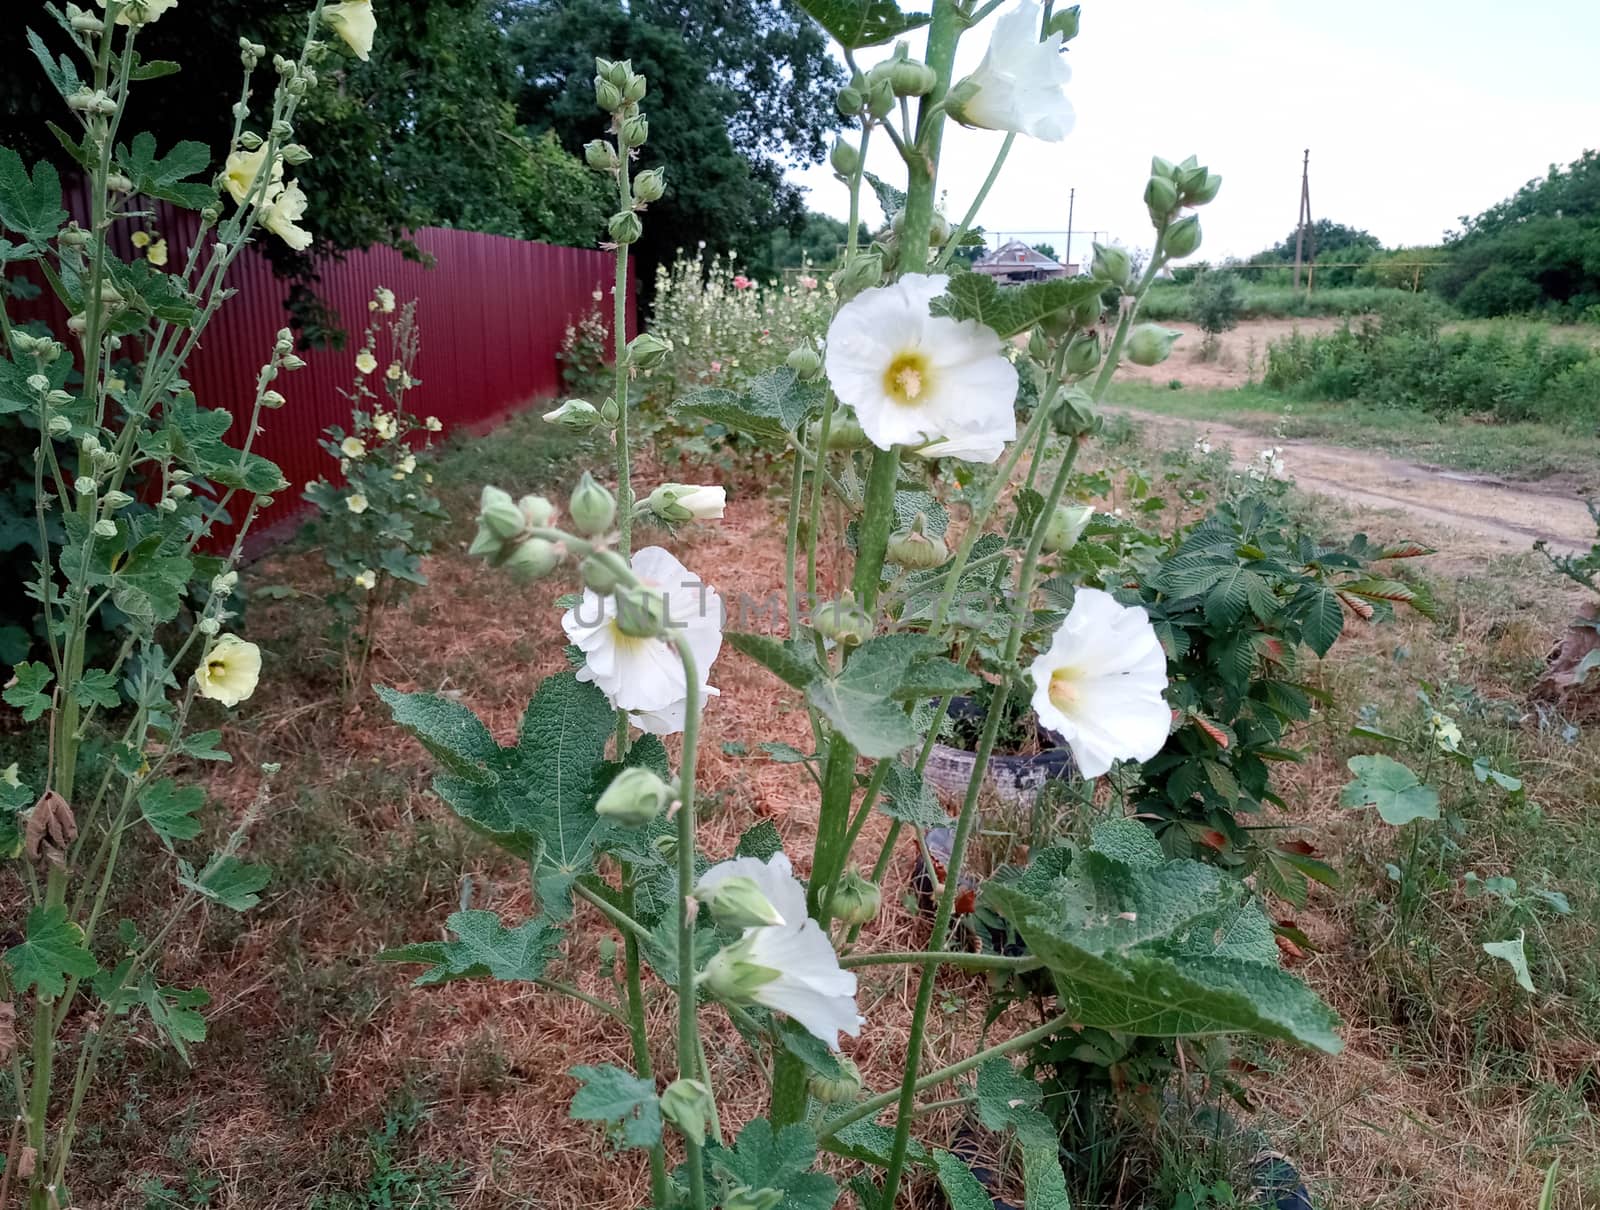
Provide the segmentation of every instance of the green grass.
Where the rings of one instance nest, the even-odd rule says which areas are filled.
[[[1280,318],[1326,316],[1355,316],[1373,312],[1389,300],[1412,297],[1411,291],[1384,287],[1334,287],[1308,292],[1284,286],[1262,286],[1240,279],[1240,318]],[[1195,321],[1191,288],[1187,285],[1156,284],[1141,305],[1141,316],[1154,322]]]
[[[1167,388],[1143,383],[1115,382],[1109,394],[1110,403],[1200,422],[1220,422],[1267,435],[1281,431],[1284,436],[1375,450],[1410,461],[1517,479],[1540,480],[1556,474],[1571,477],[1579,488],[1600,486],[1600,440],[1534,422],[1484,424],[1457,417],[1441,418],[1408,409],[1378,408],[1357,403],[1324,403],[1300,401],[1260,387],[1212,390]]]

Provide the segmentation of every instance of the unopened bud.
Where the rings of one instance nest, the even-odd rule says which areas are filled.
[[[845,647],[857,646],[871,636],[874,629],[871,616],[858,605],[852,592],[846,591],[838,600],[825,602],[819,605],[812,616],[811,627],[820,635]]]
[[[105,539],[115,538],[117,534],[117,528],[114,521],[107,519],[103,519],[96,522],[93,527],[93,533],[98,537]]]
[[[643,99],[647,91],[647,80],[642,74],[630,73],[622,87],[623,100],[627,104],[636,104]]]
[[[52,436],[59,437],[64,436],[71,431],[72,425],[69,417],[58,415],[50,417],[47,426],[48,430]]]
[[[642,586],[621,589],[615,594],[616,610],[615,626],[624,636],[641,639],[656,638],[663,634],[669,619],[666,597],[660,591]]]
[[[630,367],[645,370],[653,369],[664,361],[673,349],[671,342],[650,333],[642,333],[627,344],[627,362]]]
[[[926,533],[926,519],[924,514],[918,513],[911,525],[893,534],[888,543],[887,555],[890,560],[912,570],[924,570],[941,566],[949,557],[948,549],[943,539]]]
[[[1052,16],[1046,30],[1046,36],[1061,33],[1063,43],[1071,41],[1078,35],[1080,23],[1080,5],[1074,5]]]
[[[619,245],[627,245],[638,241],[642,234],[642,222],[633,211],[615,213],[608,222],[608,231],[612,240]]]
[[[547,423],[558,424],[575,432],[586,432],[602,422],[600,412],[585,400],[574,398],[566,400],[560,407],[543,414],[543,418]]]
[[[609,60],[596,57],[596,70],[598,76],[607,80],[619,88],[623,88],[632,75],[631,60]]]
[[[211,590],[214,596],[225,598],[232,593],[238,582],[238,574],[234,570],[214,576],[211,582]]]
[[[1184,187],[1183,200],[1186,205],[1193,206],[1205,205],[1214,200],[1220,189],[1222,182],[1221,176],[1207,172],[1202,180],[1196,184]]]
[[[724,488],[719,486],[667,483],[655,488],[644,505],[654,516],[670,523],[679,523],[694,520],[720,519],[724,514],[726,493]]]
[[[1173,181],[1164,176],[1152,176],[1147,183],[1144,199],[1153,222],[1160,226],[1178,206],[1178,193]]]
[[[881,907],[881,889],[852,869],[846,873],[835,886],[831,903],[833,917],[853,927],[867,924],[876,918]]]
[[[560,563],[560,551],[552,542],[541,538],[529,538],[511,548],[501,565],[518,582],[527,582],[547,576]]]
[[[882,257],[875,253],[859,253],[852,257],[831,276],[835,291],[841,301],[847,301],[867,289],[877,286],[883,277]]]
[[[621,89],[616,85],[601,77],[597,76],[594,81],[596,102],[598,107],[605,112],[614,112],[623,106],[623,95]]]
[[[722,879],[710,886],[702,884],[694,891],[696,900],[707,907],[718,924],[735,929],[785,925],[786,921],[752,878],[746,876],[734,875]]]
[[[1150,323],[1135,326],[1128,339],[1126,349],[1127,358],[1134,364],[1142,366],[1152,366],[1160,363],[1166,359],[1175,341],[1182,335],[1180,331],[1169,329]]]
[[[932,91],[938,81],[937,73],[926,64],[908,59],[903,59],[895,62],[888,73],[891,86],[897,97],[920,97]]]
[[[1085,375],[1096,369],[1101,359],[1101,349],[1097,332],[1081,332],[1070,341],[1066,354],[1065,367],[1069,375],[1076,377]]]
[[[835,172],[847,179],[852,179],[860,166],[860,157],[857,149],[842,139],[838,139],[834,143],[830,153],[830,162]]]
[[[615,147],[608,140],[596,139],[585,144],[584,149],[585,160],[589,167],[598,171],[614,172],[618,168],[620,161]]]
[[[1162,248],[1170,257],[1180,259],[1190,256],[1200,247],[1202,236],[1201,226],[1198,217],[1194,215],[1188,215],[1169,227],[1162,241]]]
[[[102,505],[107,512],[112,512],[125,507],[132,503],[134,498],[127,493],[116,489],[105,494],[102,498]]]
[[[524,532],[525,518],[508,492],[491,485],[485,485],[481,492],[478,520],[491,534],[502,540],[513,539]]]
[[[1080,386],[1074,386],[1063,392],[1051,417],[1052,426],[1058,434],[1069,437],[1089,435],[1097,431],[1100,425],[1099,416],[1092,396]]]
[[[794,371],[800,380],[807,381],[814,379],[822,372],[823,366],[822,358],[808,342],[790,351],[785,360],[785,364]]]
[[[260,397],[261,407],[270,410],[275,410],[284,406],[286,399],[282,394],[275,390],[266,390]]]
[[[636,200],[646,204],[655,202],[663,196],[665,187],[664,172],[661,168],[652,168],[639,173],[633,182],[633,193]]]
[[[639,766],[624,769],[615,776],[597,801],[595,809],[598,815],[631,827],[641,826],[656,818],[666,807],[672,798],[672,790],[657,774],[645,767]]]
[[[605,424],[615,426],[620,420],[621,410],[614,397],[609,396],[603,401],[599,410],[600,418]]]
[[[836,99],[836,107],[841,116],[850,117],[860,116],[865,106],[865,96],[861,89],[853,85],[846,85],[840,89]]]
[[[894,108],[896,97],[889,77],[885,76],[871,83],[866,102],[868,112],[874,119],[881,120],[889,115]]]
[[[648,141],[649,131],[648,119],[641,114],[634,114],[624,120],[620,132],[620,140],[622,145],[630,149],[641,147]]]
[[[527,494],[517,499],[517,507],[522,515],[526,526],[529,530],[548,526],[555,514],[555,507],[547,498],[537,494]]]
[[[810,1075],[807,1088],[816,1100],[825,1105],[850,1103],[857,1100],[863,1087],[863,1081],[857,1065],[847,1056],[835,1055],[840,1073],[834,1077],[827,1077],[815,1072]]]
[[[1095,243],[1093,247],[1093,258],[1091,264],[1091,272],[1094,279],[1104,281],[1123,289],[1127,289],[1131,281],[1131,263],[1128,253],[1120,247]]]
[[[712,1095],[707,1085],[693,1079],[681,1078],[672,1082],[662,1093],[659,1101],[661,1116],[687,1138],[698,1144],[704,1141],[713,1112]]]
[[[1043,549],[1059,554],[1068,552],[1076,545],[1094,514],[1094,510],[1090,505],[1058,505],[1047,524],[1043,540]]]
[[[631,569],[626,559],[614,550],[597,550],[585,557],[579,565],[579,572],[584,584],[599,595],[605,596],[614,594],[620,585],[632,581]]]
[[[868,448],[871,444],[853,411],[838,407],[835,411],[829,430],[827,445],[828,450],[851,450]],[[820,440],[820,421],[813,424],[813,440]]]
[[[220,631],[220,622],[215,617],[205,617],[198,622],[197,627],[201,633],[209,637],[214,636]]]
[[[591,474],[585,471],[573,492],[569,504],[568,513],[574,526],[580,534],[590,537],[598,536],[610,528],[616,516],[616,500],[610,491],[595,481]]]
[[[43,374],[34,374],[29,376],[26,381],[29,388],[39,395],[45,395],[51,390],[51,380]]]

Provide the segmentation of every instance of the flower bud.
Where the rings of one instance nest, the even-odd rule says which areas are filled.
[[[711,887],[697,887],[694,893],[697,901],[707,907],[718,924],[734,929],[782,925],[787,923],[753,879],[745,876],[731,876],[720,881]]]
[[[624,88],[633,74],[631,63],[631,59],[613,61],[596,58],[597,72],[619,88]]]
[[[674,523],[696,520],[718,519],[724,516],[726,490],[718,486],[704,486],[675,483],[666,483],[656,488],[647,499],[646,506],[651,513],[661,520]]]
[[[1043,540],[1043,549],[1059,554],[1068,552],[1076,545],[1094,514],[1094,508],[1086,505],[1062,505],[1057,507],[1047,524]]]
[[[790,351],[784,363],[794,371],[800,380],[807,381],[814,379],[822,372],[823,364],[821,357],[808,342]]]
[[[616,500],[610,491],[595,481],[591,474],[585,470],[569,501],[568,514],[579,533],[588,537],[598,536],[610,528],[616,516]]]
[[[1152,176],[1148,182],[1144,197],[1151,219],[1158,225],[1164,222],[1178,206],[1178,195],[1176,186],[1173,181],[1164,176]]]
[[[1095,294],[1079,302],[1070,312],[1071,323],[1078,328],[1089,328],[1099,322],[1105,308],[1103,295]]]
[[[860,167],[860,158],[857,149],[842,139],[836,139],[830,153],[830,163],[836,173],[846,179],[851,179]]]
[[[828,450],[851,450],[868,448],[871,444],[853,411],[840,407],[835,410],[829,430],[827,446]],[[820,439],[820,421],[813,424],[813,443]]]
[[[1101,423],[1092,397],[1083,388],[1075,386],[1063,392],[1050,419],[1056,432],[1064,436],[1083,436],[1096,432]]]
[[[659,1098],[661,1117],[687,1138],[698,1144],[704,1141],[712,1113],[712,1094],[706,1085],[693,1079],[680,1078],[668,1085]]]
[[[627,344],[627,363],[630,367],[645,370],[653,369],[664,361],[673,349],[671,342],[650,333],[642,333]]]
[[[598,410],[585,400],[574,398],[567,400],[558,408],[543,414],[542,418],[546,423],[558,424],[575,432],[586,432],[601,423],[601,416]]]
[[[501,540],[512,540],[525,531],[525,517],[508,492],[491,485],[485,485],[481,492],[478,522],[495,537]]]
[[[755,992],[780,976],[780,972],[754,962],[751,958],[752,951],[749,933],[739,940],[719,951],[707,964],[701,976],[700,982],[712,996],[727,1003],[737,1004],[750,1002]],[[724,1210],[731,1202],[723,1200]]]
[[[620,588],[615,595],[616,609],[615,627],[623,634],[629,637],[642,639],[655,638],[663,634],[669,620],[666,597],[659,591],[642,585],[629,588]]]
[[[1151,163],[1151,175],[1157,177],[1164,177],[1175,182],[1177,167],[1170,162],[1159,156],[1153,156]]]
[[[59,437],[64,436],[71,431],[72,425],[68,417],[60,415],[50,416],[47,426],[49,432],[52,436]]]
[[[103,506],[107,512],[112,512],[127,506],[133,502],[133,497],[127,493],[118,490],[114,490],[107,493],[102,499]]]
[[[1169,354],[1172,346],[1183,333],[1151,323],[1136,325],[1129,337],[1126,349],[1127,358],[1134,364],[1142,366],[1153,366],[1165,360]]]
[[[783,1192],[770,1188],[753,1189],[748,1186],[741,1186],[732,1190],[724,1196],[721,1204],[722,1210],[775,1210],[783,1202]]]
[[[613,241],[619,245],[632,244],[642,236],[642,223],[637,214],[627,211],[613,214],[608,223],[608,231]]]
[[[284,396],[276,390],[266,390],[260,397],[261,406],[268,410],[276,410],[284,406],[286,401]]]
[[[596,103],[600,109],[607,112],[614,112],[622,107],[623,103],[622,91],[618,86],[597,75],[594,81]]]
[[[1131,263],[1127,251],[1115,245],[1104,245],[1097,242],[1093,246],[1093,257],[1091,265],[1091,272],[1094,279],[1104,281],[1125,290],[1131,282]]]
[[[949,557],[948,549],[942,538],[926,534],[926,517],[919,512],[910,526],[893,534],[888,541],[887,558],[911,570],[924,570],[941,566]]]
[[[1183,191],[1183,201],[1187,206],[1200,206],[1209,203],[1218,195],[1222,181],[1221,176],[1207,172],[1199,183],[1185,187]]]
[[[826,1105],[850,1103],[858,1099],[863,1086],[863,1081],[857,1065],[847,1056],[836,1054],[835,1059],[840,1069],[837,1077],[830,1078],[814,1072],[809,1076],[808,1089],[812,1097]]]
[[[527,582],[547,576],[560,563],[560,550],[551,542],[541,538],[529,538],[512,547],[500,565],[519,582]]]
[[[1191,255],[1200,247],[1202,234],[1198,216],[1188,215],[1169,227],[1162,242],[1163,249],[1170,257],[1181,259]]]
[[[829,639],[845,647],[857,646],[873,634],[874,628],[871,616],[857,604],[853,593],[846,590],[838,600],[821,603],[816,609],[811,620],[812,629],[824,638]]]
[[[835,886],[831,903],[832,915],[849,926],[865,925],[876,918],[881,907],[881,890],[877,885],[861,876],[858,872],[851,870],[846,873]]]
[[[238,574],[234,571],[224,572],[213,577],[210,585],[212,594],[218,597],[224,598],[231,595],[238,582]]]
[[[871,117],[880,121],[893,111],[896,99],[891,81],[886,75],[871,83],[867,96],[867,110]]]
[[[860,116],[865,106],[865,97],[863,91],[852,83],[841,88],[836,99],[836,107],[841,116],[848,117]]]
[[[883,269],[881,256],[875,253],[859,253],[852,257],[831,276],[837,294],[841,301],[847,301],[867,289],[877,286],[882,279]]]
[[[305,368],[307,363],[297,355],[291,353],[282,357],[279,363],[282,368],[287,371],[294,371]]]
[[[546,498],[541,495],[529,493],[517,499],[517,506],[529,530],[548,526],[555,514],[554,505]]]
[[[620,133],[620,140],[622,145],[627,148],[632,149],[643,146],[648,141],[649,129],[648,120],[641,114],[635,114],[624,120]]]
[[[1078,333],[1070,342],[1066,353],[1065,366],[1068,374],[1076,377],[1085,375],[1096,369],[1101,359],[1101,350],[1098,334],[1092,331]]]
[[[640,173],[633,181],[633,194],[637,201],[647,204],[659,200],[664,194],[664,171],[660,168],[652,168]]]
[[[599,411],[601,421],[608,425],[616,425],[619,421],[621,413],[620,408],[614,397],[608,396],[603,402]]]
[[[585,557],[580,563],[579,570],[583,583],[593,591],[603,596],[615,593],[620,585],[631,581],[632,573],[627,560],[614,550],[597,550]]]
[[[625,104],[636,104],[643,99],[647,91],[647,80],[643,75],[630,72],[622,86],[622,93]]]
[[[211,617],[205,617],[198,622],[197,627],[201,633],[209,637],[214,636],[220,631],[220,623],[217,618]]]
[[[289,143],[283,147],[280,154],[285,162],[293,167],[309,162],[313,157],[311,152],[301,144],[295,143]]]
[[[645,767],[630,767],[622,770],[614,777],[596,803],[596,814],[630,827],[639,827],[653,820],[667,807],[673,796],[671,788],[654,772]]]
[[[596,139],[584,144],[585,160],[589,167],[598,171],[615,172],[619,166],[620,161],[616,149],[608,140]]]
[[[92,528],[94,534],[98,537],[105,539],[116,538],[117,532],[116,522],[108,519],[103,519],[96,522]]]
[[[1046,36],[1057,33],[1061,34],[1063,43],[1070,42],[1078,35],[1080,23],[1080,5],[1074,5],[1053,16],[1046,29]]]
[[[51,388],[50,379],[45,375],[36,373],[26,378],[26,383],[31,390],[40,395],[48,393]]]
[[[920,97],[932,91],[938,80],[937,73],[926,64],[908,59],[895,61],[888,74],[890,83],[896,97]]]

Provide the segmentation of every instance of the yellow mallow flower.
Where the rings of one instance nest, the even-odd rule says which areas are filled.
[[[296,181],[292,180],[283,186],[263,208],[261,216],[262,224],[294,251],[303,251],[310,247],[314,237],[310,232],[296,225],[306,212],[307,198]]]
[[[199,695],[216,701],[231,709],[252,695],[258,682],[261,666],[261,655],[257,645],[245,641],[232,634],[218,636],[193,674]]]
[[[369,374],[377,368],[377,360],[369,349],[362,349],[355,359],[355,366],[361,374]]]
[[[385,314],[393,313],[396,308],[396,298],[392,290],[381,286],[376,288],[374,300],[375,308]]]
[[[159,239],[150,245],[146,252],[146,258],[150,264],[158,268],[166,266],[168,262],[168,246],[165,239]]]
[[[399,381],[403,372],[402,366],[399,362],[395,362],[390,365],[386,371],[386,377],[392,381]]]
[[[351,513],[359,515],[365,512],[370,505],[364,494],[357,492],[346,498],[347,507]]]
[[[360,587],[366,590],[371,590],[375,587],[376,581],[376,576],[374,571],[370,569],[365,569],[353,577],[355,583]]]
[[[324,6],[322,18],[363,62],[369,59],[376,28],[376,20],[370,0],[343,0]]]
[[[253,151],[237,150],[230,153],[225,163],[224,176],[224,186],[235,202],[242,205],[250,195],[253,187],[265,168],[268,150],[267,145],[263,144]],[[283,163],[280,157],[273,161],[268,181],[257,198],[258,203],[265,203],[276,193],[282,180]]]
[[[339,448],[347,458],[356,459],[363,457],[366,451],[365,443],[361,439],[354,437],[346,437],[341,443]]]
[[[178,0],[130,0],[123,7],[117,19],[117,24],[127,26],[137,23],[142,24],[156,21],[167,11],[177,6]],[[107,8],[107,0],[98,0],[101,8]]]
[[[389,413],[379,412],[374,414],[372,422],[374,430],[381,439],[387,441],[392,439],[396,436],[398,429],[396,417]]]
[[[142,249],[148,246],[152,241],[151,235],[148,232],[140,230],[133,233],[130,238],[131,245],[137,249]]]
[[[429,416],[425,419],[424,426],[429,432],[441,432],[443,425],[436,416]]]

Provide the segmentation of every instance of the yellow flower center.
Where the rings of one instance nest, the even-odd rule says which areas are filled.
[[[1055,670],[1051,675],[1048,693],[1049,700],[1064,713],[1070,713],[1077,704],[1079,695],[1077,683],[1080,674],[1076,668],[1063,667]]]
[[[931,368],[925,355],[918,351],[906,351],[897,355],[886,370],[883,379],[884,391],[892,401],[903,406],[916,406],[931,386]]]

